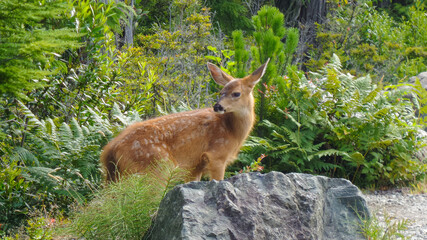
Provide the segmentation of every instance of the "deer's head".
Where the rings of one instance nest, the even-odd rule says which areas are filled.
[[[214,111],[221,114],[224,113],[236,112],[237,113],[245,113],[253,107],[254,98],[252,92],[254,87],[259,81],[265,73],[269,59],[265,63],[251,74],[241,79],[237,78],[237,79],[229,75],[214,64],[208,63],[208,68],[214,81],[220,85],[224,86],[220,93],[220,97],[214,106]]]

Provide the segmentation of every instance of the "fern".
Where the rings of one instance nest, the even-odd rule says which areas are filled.
[[[84,133],[82,128],[79,124],[75,118],[72,118],[71,122],[70,123],[70,128],[72,131],[73,135],[75,139],[80,139],[84,138],[85,133]]]
[[[17,100],[17,102],[20,107],[22,112],[26,118],[28,122],[28,126],[31,127],[39,127],[43,126],[39,119],[32,113],[30,109],[25,106],[21,101]]]
[[[251,137],[243,149],[246,159],[250,154],[254,160],[258,154],[263,153],[268,155],[267,159],[266,170],[295,171],[324,174],[330,176],[345,177],[362,186],[373,184],[392,184],[398,179],[406,181],[426,175],[421,171],[427,168],[426,164],[414,158],[415,154],[425,141],[418,134],[419,127],[415,124],[414,113],[411,103],[403,98],[405,91],[384,91],[381,83],[373,84],[369,75],[356,78],[349,74],[342,73],[340,60],[334,55],[328,65],[318,72],[310,73],[307,77],[318,87],[311,87],[307,80],[296,73],[290,74],[283,90],[272,95],[272,105],[276,106],[276,111],[259,124],[268,134],[261,137]],[[416,94],[423,95],[422,89]],[[389,87],[386,89],[397,89],[397,87]],[[415,103],[421,101],[419,97]]]
[[[25,164],[23,165],[36,166],[40,166],[40,164],[36,156],[31,152],[25,148],[20,147],[16,147],[13,151],[13,155],[9,159],[13,162],[17,162]]]
[[[121,116],[120,124],[109,121],[106,117],[92,109],[88,109],[81,123],[72,117],[69,123],[54,119],[48,118],[44,120],[40,120],[26,107],[21,103],[17,117],[23,116],[25,121],[16,121],[24,124],[20,133],[25,134],[21,147],[14,147],[8,161],[19,163],[21,171],[21,178],[31,185],[32,195],[40,196],[40,200],[44,205],[55,204],[65,211],[74,200],[82,203],[90,199],[93,192],[101,183],[101,171],[99,163],[99,158],[102,146],[110,140],[116,130],[120,129],[129,124],[140,117],[134,113],[128,116],[117,111],[112,114],[114,119],[118,119],[115,115]]]

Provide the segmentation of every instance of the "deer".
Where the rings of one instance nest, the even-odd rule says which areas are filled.
[[[226,168],[230,164],[236,159],[241,147],[253,128],[255,121],[255,115],[253,89],[263,76],[266,70],[269,59],[251,74],[242,78],[234,78],[217,66],[211,63],[206,63],[211,76],[215,82],[223,87],[216,102],[213,107],[171,114],[135,123],[129,126],[104,147],[101,156],[101,162],[105,171],[107,182],[114,182],[119,180],[120,176],[125,175],[144,172],[154,161],[165,159],[172,161],[174,165],[188,171],[188,178],[185,182],[200,181],[202,176],[206,174],[213,180],[223,180]]]

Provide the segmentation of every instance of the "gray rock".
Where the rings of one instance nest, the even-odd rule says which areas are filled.
[[[415,83],[416,78],[418,78],[419,79],[422,86],[426,89],[427,89],[427,72],[422,72],[420,73],[416,76],[411,77],[408,81],[408,83]]]
[[[277,172],[271,172],[267,174],[254,173],[242,174],[223,181],[193,182],[178,186],[169,192],[162,201],[152,228],[145,238],[154,240],[195,239],[281,239],[364,239],[359,230],[360,218],[367,218],[369,214],[366,202],[358,188],[345,179],[336,179],[305,174],[284,174]]]

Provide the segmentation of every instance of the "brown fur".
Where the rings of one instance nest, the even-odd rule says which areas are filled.
[[[212,179],[223,180],[226,166],[234,161],[244,141],[249,134],[255,121],[253,87],[263,75],[267,65],[268,61],[252,74],[242,79],[234,79],[212,63],[207,65],[214,80],[219,84],[224,86],[221,92],[221,96],[215,107],[220,106],[225,112],[220,111],[216,112],[210,108],[203,109],[173,114],[133,124],[126,129],[109,143],[105,147],[101,156],[101,161],[107,173],[107,181],[118,181],[118,175],[142,172],[151,164],[153,160],[166,159],[173,161],[175,165],[190,171],[189,181],[199,180],[203,174],[208,173]],[[232,97],[235,92],[241,93],[239,97]]]

